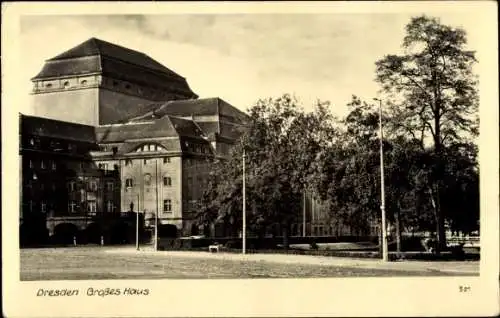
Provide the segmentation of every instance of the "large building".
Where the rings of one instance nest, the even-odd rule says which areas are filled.
[[[142,53],[93,38],[45,62],[41,72],[32,79],[33,85],[34,116],[21,115],[21,140],[20,151],[23,186],[22,195],[21,224],[31,224],[42,218],[47,225],[49,234],[53,234],[64,225],[67,233],[68,223],[81,232],[96,221],[94,217],[129,211],[141,211],[147,227],[158,217],[159,225],[173,226],[183,234],[196,234],[201,229],[192,221],[197,204],[206,186],[212,159],[225,156],[244,130],[247,115],[219,98],[198,99],[184,78]]]

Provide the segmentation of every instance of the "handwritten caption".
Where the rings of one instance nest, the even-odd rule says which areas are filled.
[[[91,297],[123,296],[146,296],[150,295],[150,290],[146,288],[147,289],[135,288],[94,288],[90,287],[84,290],[76,289],[45,289],[41,288],[36,291],[36,296],[41,297],[68,297],[77,296],[81,295]]]

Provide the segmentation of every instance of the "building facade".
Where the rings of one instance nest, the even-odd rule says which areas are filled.
[[[57,225],[72,224],[80,231],[85,231],[90,218],[124,215],[128,211],[140,212],[146,227],[154,226],[157,218],[159,227],[166,226],[186,235],[198,233],[199,229],[194,221],[197,205],[207,184],[212,161],[227,154],[244,130],[247,115],[219,98],[200,99],[189,87],[185,79],[142,53],[93,38],[45,62],[41,72],[32,79],[35,116],[21,115],[20,144],[22,188],[21,224],[46,223],[49,235],[54,235]]]

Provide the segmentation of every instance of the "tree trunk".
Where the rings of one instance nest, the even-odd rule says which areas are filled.
[[[398,253],[400,253],[402,250],[401,246],[402,240],[401,236],[400,223],[400,216],[401,206],[399,201],[398,200],[397,206],[397,210],[395,214],[395,221],[396,241],[396,248]]]
[[[285,250],[288,250],[289,248],[289,226],[288,222],[284,222],[282,230],[283,238],[283,246]]]

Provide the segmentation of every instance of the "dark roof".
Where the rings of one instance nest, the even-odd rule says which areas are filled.
[[[182,77],[173,71],[167,68],[144,53],[127,48],[102,40],[95,38],[91,38],[86,41],[67,51],[60,54],[55,57],[48,60],[49,61],[54,61],[72,59],[81,57],[98,55],[120,60],[125,62],[172,75],[178,77]]]
[[[91,126],[50,119],[41,117],[31,116],[20,114],[20,134],[25,135],[32,135],[44,137],[48,137],[60,139],[77,141],[91,143],[95,143],[96,140],[95,135],[95,127]]]
[[[203,138],[203,133],[196,125],[193,121],[169,116],[161,117],[163,118],[147,121],[143,120],[131,122],[124,124],[100,126],[96,128],[97,140],[100,143],[109,143],[122,142],[128,140],[167,137],[178,137],[182,136],[196,138]]]
[[[64,76],[79,75],[94,73],[101,73],[108,76],[168,89],[180,92],[194,98],[198,97],[189,87],[185,78],[164,66],[147,55],[143,53],[101,40],[92,38],[57,56],[46,61],[41,71],[31,80]]]
[[[219,116],[238,123],[243,123],[248,119],[248,115],[221,99],[217,97],[213,98],[193,99],[169,101],[161,103],[154,103],[147,107],[152,109],[148,112],[136,116],[131,120],[137,120],[141,118],[151,118],[153,117],[160,118],[166,115],[170,115],[179,117],[202,116]]]

